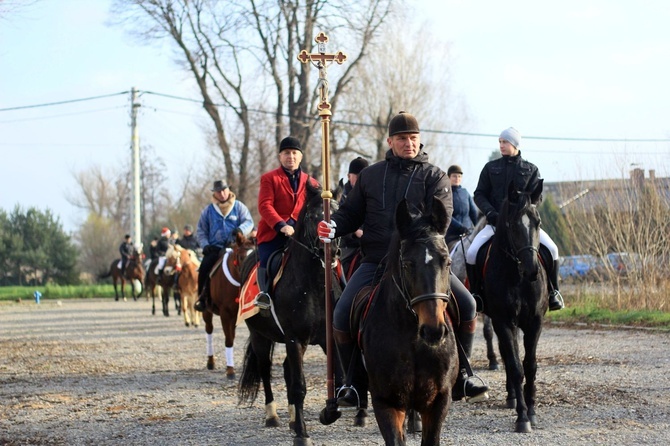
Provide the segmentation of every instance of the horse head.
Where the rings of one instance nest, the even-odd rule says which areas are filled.
[[[406,199],[401,201],[396,210],[396,228],[389,250],[389,256],[399,253],[396,260],[388,259],[391,275],[396,286],[417,318],[419,338],[432,345],[442,342],[447,333],[448,324],[446,313],[448,297],[450,259],[445,239],[448,220],[447,210],[442,202],[434,198],[431,212],[417,217],[411,216]]]
[[[236,228],[233,233],[234,237],[233,241],[230,246],[232,253],[232,265],[230,265],[231,271],[235,271],[238,279],[243,263],[248,256],[254,252],[255,246],[255,239],[246,237],[244,233],[238,228]]]
[[[322,243],[319,239],[317,231],[317,224],[324,219],[323,197],[322,188],[313,186],[308,181],[306,191],[307,196],[305,204],[298,218],[295,228],[295,233],[292,240],[302,247],[307,249],[316,258],[323,260],[326,247],[331,250],[331,258],[334,259],[339,249],[339,239],[334,239],[331,243],[327,244]],[[338,209],[337,201],[330,197],[329,204],[331,213]],[[333,196],[333,191],[330,191],[328,195]]]
[[[533,283],[537,279],[540,265],[538,259],[538,253],[540,242],[540,228],[541,220],[538,208],[541,197],[544,180],[540,180],[533,190],[519,191],[512,182],[509,187],[507,197],[503,203],[497,229],[497,241],[502,244],[503,249],[507,256],[516,262],[520,277],[526,278]]]

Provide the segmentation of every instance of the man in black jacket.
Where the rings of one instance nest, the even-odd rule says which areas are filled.
[[[513,182],[518,190],[533,190],[541,178],[538,168],[533,164],[522,158],[519,148],[521,141],[521,135],[515,128],[511,127],[502,132],[499,137],[499,146],[502,157],[487,163],[484,167],[480,175],[477,187],[474,193],[474,200],[476,204],[486,217],[488,223],[477,235],[470,246],[466,255],[466,265],[471,292],[476,295],[481,292],[481,278],[475,269],[476,260],[478,251],[494,233],[497,220],[502,204],[506,197],[509,185]],[[549,277],[549,311],[561,310],[564,306],[563,299],[559,291],[558,282],[559,267],[558,262],[558,247],[544,230],[540,229],[540,242],[550,253],[553,261],[547,265],[547,273]]]
[[[124,277],[125,275],[126,268],[130,259],[134,253],[134,247],[132,243],[131,237],[129,234],[125,234],[124,240],[119,247],[119,253],[120,251],[122,265],[121,272]]]
[[[430,163],[421,143],[419,125],[414,116],[404,111],[390,119],[387,142],[389,147],[384,160],[371,165],[360,172],[358,180],[342,205],[331,217],[331,222],[321,221],[318,227],[319,236],[324,242],[354,232],[363,225],[364,231],[360,240],[363,257],[361,265],[351,277],[334,309],[333,324],[335,341],[352,385],[365,378],[365,372],[360,369],[359,352],[350,336],[349,323],[350,309],[355,296],[361,288],[374,282],[377,274],[384,269],[383,264],[388,248],[388,243],[395,228],[395,211],[399,202],[406,198],[411,212],[419,213],[421,207],[425,213],[431,212],[434,197],[443,202],[450,218],[452,213],[452,199],[450,183],[446,173],[436,166]],[[458,302],[462,321],[455,334],[469,357],[475,334],[476,308],[474,299],[460,281],[452,273],[450,285]],[[475,385],[465,374],[467,357],[459,356],[461,373],[453,390],[453,399],[458,400],[465,396],[474,401],[486,399],[488,387]],[[339,406],[355,406],[357,402],[356,392],[349,388],[337,402]],[[348,361],[350,357],[354,365],[350,371]]]

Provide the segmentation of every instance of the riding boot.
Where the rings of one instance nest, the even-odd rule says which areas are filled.
[[[336,392],[338,407],[355,408],[359,408],[359,396],[353,384],[356,375],[358,375],[357,365],[360,355],[360,351],[353,341],[349,333],[341,330],[334,329],[333,332],[336,343],[336,347],[341,367],[346,373],[345,384]]]
[[[207,279],[202,286],[202,290],[199,294],[198,299],[194,304],[194,308],[196,311],[203,312],[207,311],[207,303],[209,295],[209,282]]]
[[[269,280],[266,268],[258,267],[257,272],[257,283],[259,288],[259,292],[256,296],[254,300],[254,305],[260,309],[262,313],[267,312],[271,307],[271,298],[269,292]]]
[[[563,298],[559,291],[558,287],[559,273],[559,262],[554,259],[552,268],[548,275],[549,277],[549,311],[553,311],[560,310],[564,307],[564,303]]]
[[[474,384],[470,378],[474,375],[469,363],[469,358],[471,354],[475,334],[474,329],[475,320],[462,323],[457,333],[457,343],[461,344],[458,349],[459,363],[459,371],[457,380],[452,390],[452,401],[458,401],[465,397],[467,401],[476,402],[487,400],[489,387],[484,384],[480,385]]]
[[[476,310],[479,314],[483,309],[483,300],[481,296],[481,281],[477,272],[477,266],[466,263],[466,268],[467,276],[469,284],[469,290],[471,294],[475,300],[476,304]]]

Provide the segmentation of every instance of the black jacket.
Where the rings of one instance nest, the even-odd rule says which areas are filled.
[[[401,159],[388,150],[384,161],[378,162],[362,170],[355,185],[340,208],[331,216],[336,225],[336,236],[347,235],[364,225],[364,231],[361,243],[364,263],[381,263],[387,252],[390,238],[395,228],[395,213],[397,205],[403,198],[407,199],[410,212],[417,215],[419,211],[431,212],[433,197],[440,199],[446,207],[450,221],[453,207],[450,182],[445,172],[428,161],[428,155],[422,150],[415,158],[408,160]]]
[[[186,249],[189,249],[195,251],[198,247],[199,249],[199,245],[194,234],[192,234],[188,236],[184,235],[182,237],[178,239],[176,243]]]
[[[123,259],[127,260],[128,259],[132,256],[134,251],[134,247],[132,243],[128,243],[124,241],[119,247],[119,251],[122,258]]]
[[[169,248],[170,244],[169,240],[167,237],[161,236],[158,240],[156,248],[156,254],[160,257],[161,257],[165,256]]]
[[[533,190],[541,178],[537,167],[533,164],[523,159],[520,150],[517,156],[504,156],[498,159],[488,162],[484,167],[480,175],[477,187],[474,193],[474,200],[479,209],[486,215],[490,222],[490,216],[493,212],[496,217],[500,211],[502,204],[506,197],[510,183],[514,181],[517,189],[521,191]]]

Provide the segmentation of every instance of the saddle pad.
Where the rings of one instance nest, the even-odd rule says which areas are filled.
[[[257,274],[258,264],[255,264],[246,281],[242,286],[240,290],[238,316],[236,323],[237,326],[246,319],[258,314],[259,308],[254,305],[255,298],[259,291],[257,280]]]

